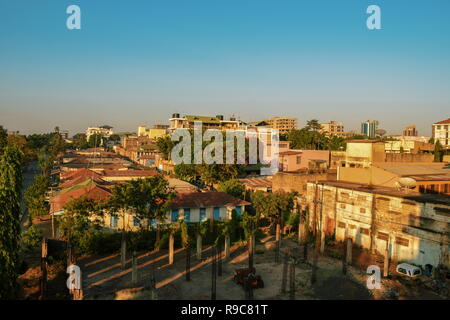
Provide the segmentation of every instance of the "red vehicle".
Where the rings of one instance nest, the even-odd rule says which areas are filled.
[[[264,287],[264,283],[260,276],[256,275],[256,271],[255,268],[244,268],[240,269],[236,269],[235,272],[234,277],[234,281],[238,284],[242,285],[244,287],[249,286],[254,289],[258,288],[262,288]]]

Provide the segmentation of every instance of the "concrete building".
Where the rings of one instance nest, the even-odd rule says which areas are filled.
[[[372,163],[377,162],[384,162],[385,156],[385,143],[381,141],[375,140],[352,140],[347,142],[347,145],[345,158],[345,162],[341,164],[341,166],[352,167],[369,167]]]
[[[308,170],[325,170],[329,167],[330,155],[330,151],[326,150],[295,150],[291,149],[286,151],[279,152],[279,170],[285,172],[291,171]]]
[[[128,158],[134,162],[145,166],[150,167],[154,166],[155,161],[155,157],[158,152],[155,140],[145,135],[137,136],[122,137],[120,145],[114,146],[114,151],[120,155]]]
[[[246,126],[242,121],[238,120],[234,117],[230,117],[230,120],[225,120],[223,115],[218,115],[214,117],[206,116],[187,115],[182,117],[178,113],[174,113],[170,119],[169,132],[173,132],[177,129],[193,129],[195,122],[201,122],[204,129],[214,129],[225,130],[232,129],[237,130],[239,129],[244,130]]]
[[[145,126],[139,126],[138,129],[137,135],[140,136],[145,136],[151,139],[156,139],[160,137],[165,136],[167,133],[167,129],[165,128],[158,128],[154,126],[152,128],[148,128]]]
[[[442,146],[446,149],[450,149],[450,117],[449,119],[437,122],[432,125],[432,136],[435,140],[439,140]]]
[[[418,132],[415,125],[410,125],[412,126],[406,126],[403,131],[403,136],[412,137],[416,137],[418,136]]]
[[[361,123],[361,134],[362,134],[369,137],[375,137],[376,135],[376,131],[378,127],[379,123],[377,120],[368,120],[366,121]]]
[[[267,123],[270,128],[278,130],[280,134],[285,134],[292,130],[293,130],[297,129],[297,125],[298,119],[296,118],[278,117],[275,117],[271,118],[262,120]]]
[[[344,167],[338,167],[337,180],[358,183],[370,185],[387,187],[399,189],[404,189],[401,184],[401,179],[408,178],[408,181],[413,184],[410,188],[410,192],[421,193],[430,193],[450,195],[450,169],[442,163],[409,163],[382,162],[373,164],[369,167],[360,168]]]
[[[307,183],[307,200],[309,208],[309,227],[321,226],[321,231],[328,235],[335,235],[336,240],[343,241],[347,238],[351,238],[354,244],[370,250],[373,253],[384,254],[387,250],[392,263],[409,262],[423,267],[428,264],[436,267],[441,264],[450,267],[449,253],[450,197],[438,195],[408,194],[391,188],[379,187],[339,181],[319,181],[318,183],[312,182]]]
[[[338,123],[334,121],[329,121],[331,122],[319,124],[321,127],[320,132],[326,135],[327,136],[345,136],[344,127],[345,126],[341,123]]]
[[[430,153],[434,151],[434,145],[426,142],[416,141],[412,140],[401,139],[393,141],[385,141],[385,153],[406,153],[415,154],[426,153]]]
[[[225,193],[219,192],[186,192],[182,193],[177,193],[176,197],[172,202],[166,213],[164,221],[161,223],[167,224],[174,223],[180,220],[193,223],[209,220],[226,220],[231,218],[233,210],[240,216],[245,210],[245,207],[251,203],[231,196]],[[104,227],[114,230],[121,230],[124,228],[127,230],[137,230],[143,226],[156,226],[156,221],[140,221],[132,212],[128,212],[120,214],[105,214],[103,221]]]
[[[90,136],[96,134],[98,134],[106,138],[110,137],[113,133],[113,127],[106,125],[102,125],[104,126],[94,127],[88,127],[86,130],[86,136],[87,140],[89,140]]]

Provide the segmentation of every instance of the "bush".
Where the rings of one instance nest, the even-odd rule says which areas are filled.
[[[30,250],[39,246],[41,243],[43,235],[41,230],[36,227],[35,225],[31,225],[26,231],[22,232],[21,237],[22,235],[22,242],[26,249]]]

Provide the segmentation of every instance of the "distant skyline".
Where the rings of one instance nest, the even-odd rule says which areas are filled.
[[[113,126],[115,131],[136,131],[138,125],[167,124],[172,113],[235,116],[245,121],[253,121],[274,116],[297,117],[301,128],[310,119],[343,122],[346,131],[360,131],[360,123],[366,120],[379,120],[379,127],[391,134],[400,134],[406,125],[416,125],[420,135],[431,135],[431,123],[450,118],[450,1],[446,0],[374,0],[316,1],[216,0],[166,1],[46,0],[38,1],[0,0],[0,125],[23,134],[50,132],[56,125],[72,134],[85,131],[86,127],[107,124]],[[382,13],[382,30],[368,30],[366,26],[366,8],[372,4],[380,5]],[[66,8],[73,3],[81,7],[81,30],[67,30],[66,25]]]

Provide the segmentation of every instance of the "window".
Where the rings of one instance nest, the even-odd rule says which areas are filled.
[[[176,222],[178,219],[178,214],[179,216],[178,209],[173,209],[172,211],[171,220],[172,222]]]
[[[220,207],[214,207],[214,218],[215,220],[220,219]]]
[[[409,245],[409,241],[410,240],[399,237],[396,237],[396,239],[395,243],[402,246],[408,247]]]
[[[206,221],[206,208],[200,208],[200,212],[199,219],[200,222],[205,221]]]
[[[340,208],[345,209],[346,207],[346,205],[345,204],[341,204],[340,207]]]
[[[240,206],[237,206],[235,209],[237,215],[241,215],[242,211]]]
[[[344,228],[345,230],[346,224],[342,222],[338,222],[338,227],[340,228]]]
[[[133,225],[136,226],[140,226],[140,219],[137,217],[133,217]]]
[[[381,240],[389,241],[387,240],[389,240],[389,235],[386,233],[378,232],[377,238]]]
[[[299,164],[297,165],[301,164],[301,156],[297,156],[296,159],[296,164]]]
[[[117,227],[118,225],[118,216],[116,214],[112,214],[110,217],[110,226],[113,227]]]
[[[364,208],[360,208],[360,213],[366,213],[366,209]]]
[[[369,235],[369,229],[365,228],[360,228],[360,233],[365,235]]]
[[[190,208],[184,208],[184,221],[186,222],[190,222]]]

